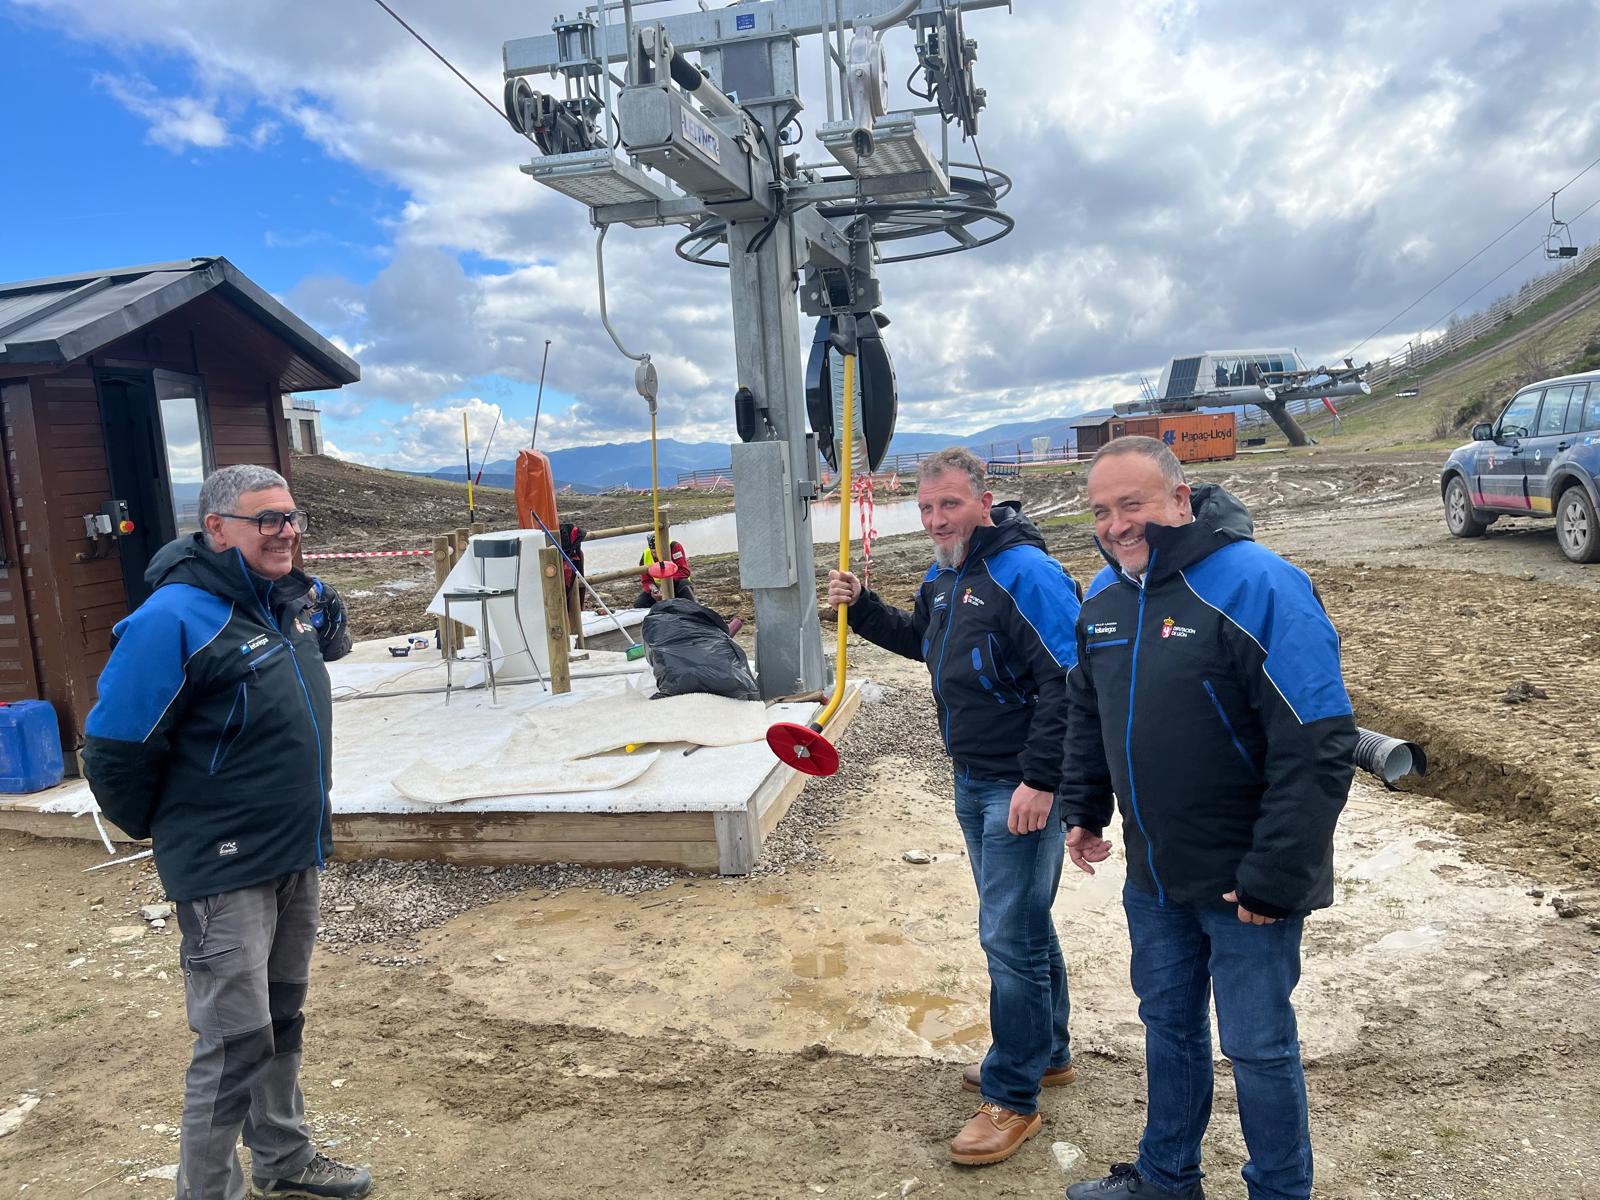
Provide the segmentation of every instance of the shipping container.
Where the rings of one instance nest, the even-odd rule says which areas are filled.
[[[1236,455],[1236,422],[1234,412],[1201,412],[1106,418],[1095,424],[1076,428],[1079,456],[1088,455],[1113,439],[1126,436],[1154,437],[1166,443],[1182,462],[1197,462],[1233,459]]]

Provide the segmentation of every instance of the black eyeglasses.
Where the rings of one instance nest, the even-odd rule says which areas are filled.
[[[309,515],[305,510],[295,509],[287,512],[269,510],[253,516],[228,513],[216,513],[221,517],[254,523],[262,535],[275,535],[281,532],[287,524],[292,526],[297,533],[305,533],[309,527]]]

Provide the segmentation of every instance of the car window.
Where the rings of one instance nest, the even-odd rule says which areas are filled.
[[[1574,389],[1571,385],[1551,387],[1545,390],[1544,398],[1537,423],[1536,436],[1547,436],[1558,435],[1563,432],[1568,404]]]
[[[1496,427],[1498,437],[1526,437],[1531,435],[1541,391],[1535,390],[1517,395],[1502,413]]]
[[[1590,397],[1595,394],[1595,384],[1578,384],[1573,390],[1573,402],[1566,406],[1566,425],[1561,427],[1563,434],[1574,434],[1584,427],[1584,389],[1589,390]]]

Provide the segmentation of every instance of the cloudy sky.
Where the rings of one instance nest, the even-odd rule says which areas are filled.
[[[1600,42],[1600,8],[1584,0],[1352,1],[1336,6],[1261,0],[1134,0],[1118,5],[1016,0],[1016,9],[969,14],[966,32],[979,40],[978,83],[989,91],[979,139],[984,161],[1014,174],[1016,233],[991,248],[882,269],[905,429],[957,432],[1128,400],[1172,355],[1228,346],[1296,346],[1311,363],[1347,352],[1600,155],[1600,102],[1591,49]],[[639,438],[646,423],[630,369],[600,329],[587,212],[518,173],[533,150],[369,0],[0,0],[1,95],[14,174],[0,201],[0,275],[14,279],[221,253],[360,359],[363,382],[324,398],[326,437],[339,454],[387,466],[433,466],[458,460],[462,409],[480,441],[503,408],[495,458],[529,438],[544,338],[553,342],[539,442],[547,448]],[[662,431],[687,441],[732,440],[733,353],[726,273],[680,262],[671,232],[617,228],[606,241],[612,319],[629,344],[651,350],[662,376]],[[492,98],[499,95],[502,42],[548,31],[551,18],[581,0],[393,0],[393,6]],[[1542,269],[1546,208],[1359,350],[1358,359],[1382,355],[1461,308],[1473,312]],[[1600,234],[1600,177],[1596,166],[1557,201],[1581,245]],[[904,28],[885,37],[895,97],[916,59]],[[805,91],[807,128],[822,120],[819,85]],[[651,15],[691,10],[693,0],[666,0]]]

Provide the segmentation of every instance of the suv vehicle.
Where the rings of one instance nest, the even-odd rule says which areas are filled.
[[[1580,563],[1600,562],[1600,400],[1600,370],[1541,381],[1519,391],[1492,423],[1477,424],[1472,429],[1473,442],[1454,451],[1444,465],[1440,480],[1447,529],[1456,537],[1479,537],[1499,515],[1555,517],[1558,546],[1569,560]]]

